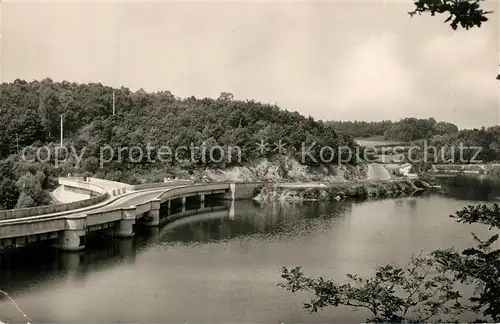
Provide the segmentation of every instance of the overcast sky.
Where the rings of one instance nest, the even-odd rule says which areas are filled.
[[[500,125],[498,84],[495,80],[498,62],[499,27],[497,12],[490,16],[491,21],[481,29],[454,31],[442,22],[446,17],[408,17],[413,4],[409,1],[317,2],[231,2],[135,2],[72,2],[18,2],[11,0],[3,4],[2,59],[3,81],[11,81],[17,78],[31,80],[49,77],[56,81],[99,82],[116,87],[125,86],[133,90],[143,88],[148,91],[168,90],[178,96],[217,97],[222,92],[232,92],[237,99],[251,99],[278,104],[283,108],[322,119],[349,120],[399,119],[406,116],[429,117],[454,122],[461,127]],[[498,5],[492,0],[487,6],[496,10]]]

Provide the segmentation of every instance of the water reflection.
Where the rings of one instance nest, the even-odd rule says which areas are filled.
[[[455,180],[449,182],[450,191],[448,197],[431,194],[414,197],[357,202],[309,203],[294,206],[272,205],[260,205],[250,201],[223,204],[207,213],[176,220],[160,228],[142,228],[135,238],[126,240],[95,240],[83,253],[65,254],[51,250],[39,250],[3,257],[0,269],[0,288],[10,292],[34,322],[199,322],[317,322],[359,322],[365,320],[365,315],[337,309],[329,309],[316,316],[309,315],[301,308],[302,298],[276,288],[279,277],[279,268],[284,265],[303,265],[309,274],[344,280],[346,273],[370,274],[374,266],[390,262],[405,263],[411,253],[451,246],[462,248],[471,243],[470,231],[481,233],[475,226],[458,224],[447,216],[472,201],[463,199],[472,197],[468,187],[460,190]],[[23,319],[14,307],[4,299],[0,301],[0,315],[18,322]],[[481,180],[477,185],[479,194],[472,196],[484,201],[498,190]],[[488,189],[481,189],[482,182]],[[229,212],[234,207],[234,216]]]
[[[79,280],[83,279],[92,272],[111,267],[124,263],[134,263],[137,249],[137,247],[146,242],[139,240],[125,239],[123,240],[107,240],[97,245],[91,246],[85,251],[77,253],[71,253],[45,248],[22,250],[2,255],[0,271],[0,281],[2,289],[8,291],[18,291],[56,279],[61,280],[69,276],[75,280]]]
[[[319,203],[313,202],[295,205],[261,204],[251,201],[236,201],[234,207],[235,217],[231,218],[228,212],[232,203],[207,201],[206,207],[220,207],[214,212],[191,216],[174,221],[161,228],[142,228],[135,239],[115,240],[94,238],[85,251],[78,253],[65,253],[50,249],[21,250],[17,252],[3,255],[1,260],[0,275],[0,287],[8,291],[21,291],[27,287],[69,276],[75,280],[82,280],[93,272],[122,264],[133,264],[136,258],[136,254],[156,244],[185,243],[202,243],[220,241],[226,241],[240,237],[273,237],[284,241],[287,237],[306,236],[320,228],[325,231],[338,224],[331,219],[347,217],[352,213],[353,205],[359,208],[368,202],[343,201],[330,203]],[[484,201],[494,197],[500,197],[499,181],[480,177],[450,177],[448,178],[439,178],[440,184],[447,188],[447,195],[455,199],[472,201],[477,200]],[[393,203],[395,213],[401,215],[400,219],[413,219],[423,212],[418,210],[420,199],[431,199],[432,195],[425,193],[420,197],[403,197],[390,200],[374,201],[372,205],[384,205],[389,202]],[[411,222],[403,227],[406,231],[411,228]],[[383,224],[379,215],[376,226]],[[167,213],[163,208],[162,213]]]
[[[167,225],[160,233],[162,242],[206,242],[232,239],[242,236],[250,237],[254,235],[265,236],[279,236],[285,233],[290,234],[304,233],[304,226],[314,227],[318,223],[332,217],[340,217],[352,209],[353,202],[315,203],[296,205],[267,204],[263,205],[250,201],[239,201],[234,203],[235,217],[231,219],[228,212],[229,206],[224,211],[211,213],[190,217]]]

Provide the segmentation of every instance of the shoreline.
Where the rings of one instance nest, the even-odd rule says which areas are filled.
[[[282,203],[315,201],[337,201],[351,199],[384,198],[390,198],[404,193],[411,194],[429,190],[431,186],[420,179],[402,178],[403,179],[379,180],[364,180],[347,182],[329,183],[319,183],[273,184],[264,185],[260,191],[253,199],[261,203],[284,202]]]

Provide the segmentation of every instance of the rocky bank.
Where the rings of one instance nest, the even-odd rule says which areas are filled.
[[[273,182],[273,184],[264,185],[255,191],[255,199],[261,202],[269,202],[278,201],[285,202],[315,200],[335,200],[351,198],[390,197],[404,193],[411,193],[425,188],[421,181],[414,179],[406,179],[379,181],[371,181],[368,164],[361,163],[356,166],[330,164],[332,165],[310,166],[301,164],[292,157],[280,156],[269,159],[265,158],[252,161],[243,165],[224,168],[214,168],[210,167],[191,169],[174,168],[157,170],[143,174],[134,174],[135,178],[132,183],[142,183],[163,181],[163,177],[170,177],[174,176],[179,179],[188,179],[198,182],[224,182],[238,181],[253,182],[258,181]]]
[[[162,168],[145,173],[137,173],[128,181],[121,179],[109,179],[111,180],[128,182],[134,184],[163,181],[163,178],[175,176],[180,179],[189,179],[197,182],[208,181],[220,182],[221,181],[245,181],[249,182],[258,181],[287,182],[312,182],[316,181],[329,182],[345,182],[366,179],[368,175],[368,169],[366,164],[361,163],[357,166],[345,165],[339,166],[335,164],[316,166],[309,166],[301,164],[292,157],[284,156],[269,159],[265,158],[255,160],[240,166],[236,166],[216,168],[210,167],[189,169],[180,167]],[[99,177],[106,177],[105,174],[93,175]]]

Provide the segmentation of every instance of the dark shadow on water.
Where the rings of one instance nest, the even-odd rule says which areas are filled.
[[[6,253],[1,255],[0,280],[0,289],[9,292],[22,290],[37,285],[63,279],[71,274],[74,280],[81,280],[91,273],[127,262],[135,262],[136,253],[140,247],[145,245],[145,239],[121,239],[117,240],[109,238],[94,238],[93,243],[87,247],[86,251],[78,252],[64,252],[48,247],[33,247],[21,249]]]

